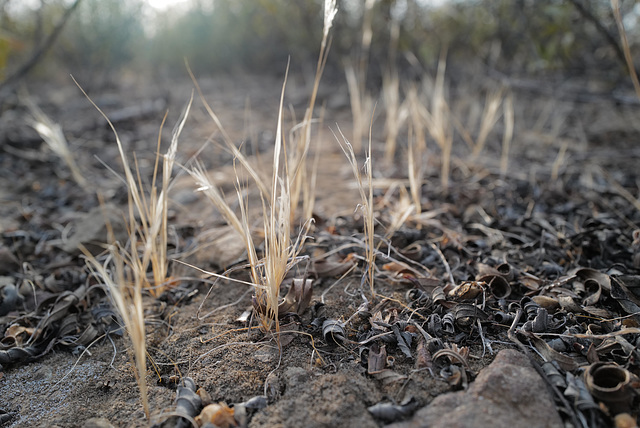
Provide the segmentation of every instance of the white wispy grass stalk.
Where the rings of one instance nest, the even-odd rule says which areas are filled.
[[[26,105],[32,116],[30,124],[36,131],[54,153],[63,160],[71,172],[73,179],[84,189],[88,189],[88,185],[76,162],[60,125],[53,122],[37,105],[28,95],[24,94],[21,97],[21,101]]]

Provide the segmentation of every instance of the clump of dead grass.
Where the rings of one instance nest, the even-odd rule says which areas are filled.
[[[124,170],[125,182],[128,192],[128,241],[126,245],[116,242],[109,225],[109,241],[104,259],[100,260],[85,248],[80,248],[86,257],[87,266],[96,277],[101,279],[112,302],[119,314],[132,344],[132,358],[137,368],[136,376],[146,417],[150,416],[146,378],[146,342],[143,301],[143,289],[157,297],[164,291],[168,283],[168,259],[167,255],[168,227],[168,193],[172,182],[171,177],[177,151],[178,140],[187,118],[193,97],[192,95],[173,131],[170,145],[165,155],[160,155],[161,130],[158,139],[158,148],[149,193],[144,192],[141,175],[136,161],[135,175],[129,163],[121,141],[115,128],[104,112],[93,102],[82,88],[78,85],[85,96],[107,121],[114,134]],[[156,185],[160,157],[162,157],[162,178],[160,188]],[[146,275],[150,268],[152,272],[152,279]]]

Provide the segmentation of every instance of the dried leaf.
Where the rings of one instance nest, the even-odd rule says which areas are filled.
[[[374,343],[369,347],[368,364],[367,372],[370,374],[380,373],[384,370],[386,366],[387,356],[386,349],[385,345],[380,346],[376,343]]]
[[[574,370],[578,367],[578,363],[572,358],[558,352],[553,349],[541,338],[533,333],[525,332],[524,335],[530,340],[541,355],[548,361],[556,361],[563,370],[570,371]]]
[[[234,409],[230,408],[224,403],[221,402],[208,405],[202,411],[195,419],[199,426],[202,426],[206,424],[212,424],[219,428],[228,428],[237,426],[237,422],[234,418]]]

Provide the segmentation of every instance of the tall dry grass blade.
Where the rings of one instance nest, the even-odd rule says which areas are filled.
[[[88,190],[88,184],[81,172],[70,149],[67,141],[60,125],[53,122],[26,93],[20,95],[21,101],[28,109],[32,116],[30,123],[31,127],[36,131],[54,153],[63,160],[71,172],[74,181],[84,189]]]
[[[363,231],[365,239],[364,251],[367,262],[367,273],[366,277],[369,284],[372,299],[376,297],[374,282],[376,251],[374,244],[374,223],[373,200],[372,155],[372,146],[371,137],[369,138],[368,153],[364,165],[366,177],[366,184],[363,180],[358,161],[353,147],[338,126],[338,131],[342,140],[334,133],[334,135],[350,165],[358,186],[361,199],[359,206],[362,211],[364,227]]]
[[[477,157],[483,149],[486,143],[487,138],[497,122],[499,118],[499,108],[502,102],[502,89],[491,92],[487,97],[480,124],[480,128],[475,143],[472,154],[473,159]]]
[[[336,0],[324,0],[324,7],[323,33],[310,100],[301,125],[300,139],[296,143],[294,150],[289,151],[290,158],[288,163],[291,167],[288,174],[291,185],[290,193],[291,215],[294,216],[302,194],[304,193],[303,200],[303,213],[313,209],[313,202],[308,199],[313,195],[315,198],[315,190],[310,187],[315,184],[308,170],[307,158],[311,143],[311,128],[318,90],[322,75],[324,71],[330,48],[330,40],[329,36],[337,10]]]
[[[424,178],[424,155],[427,149],[423,123],[421,120],[417,89],[414,85],[408,92],[408,108],[410,112],[411,122],[409,129],[408,150],[408,174],[411,198],[417,215],[421,213],[421,191]]]
[[[149,418],[149,410],[146,379],[146,342],[144,320],[144,311],[142,305],[142,290],[147,287],[152,295],[157,296],[162,293],[167,274],[167,230],[168,194],[171,184],[171,174],[175,159],[179,137],[188,116],[193,96],[193,92],[173,132],[170,146],[163,158],[163,174],[161,188],[156,187],[159,152],[156,158],[149,196],[143,190],[141,177],[136,161],[135,176],[133,172],[116,129],[103,111],[99,108],[74,79],[76,84],[88,100],[106,120],[114,134],[125,173],[125,181],[128,191],[128,249],[116,243],[112,233],[108,250],[109,257],[102,264],[85,249],[81,247],[89,267],[104,283],[114,306],[122,318],[133,346],[133,359],[137,368],[136,376],[146,417]],[[150,266],[153,273],[154,288],[151,288],[147,274]],[[160,143],[159,135],[158,148]]]
[[[386,138],[385,145],[385,161],[388,165],[392,165],[395,155],[400,126],[399,107],[400,102],[399,83],[399,78],[396,69],[394,69],[384,74],[382,88],[386,114],[385,127]]]
[[[356,151],[359,152],[361,147],[364,120],[363,101],[363,97],[356,72],[352,64],[348,62],[345,65],[345,72],[352,114],[352,140]]]
[[[189,74],[207,113],[214,122],[220,131],[225,145],[233,155],[247,171],[252,177],[261,193],[262,197],[268,198],[270,191],[264,183],[268,182],[260,173],[257,169],[253,167],[245,155],[238,149],[222,124],[222,123],[209,104],[206,99],[195,76],[187,63],[186,66]]]
[[[431,137],[439,147],[442,153],[441,160],[441,183],[444,191],[448,190],[449,184],[450,167],[453,141],[452,122],[450,119],[450,111],[445,96],[446,52],[443,51],[440,58],[431,98],[431,107],[429,111],[422,103],[416,107],[419,111],[425,123],[425,125]]]
[[[637,96],[640,98],[640,83],[637,72],[630,49],[620,10],[619,0],[611,0],[612,7],[619,34],[622,42],[622,46],[629,73]]]
[[[514,127],[514,118],[513,95],[510,93],[505,99],[503,105],[504,129],[502,145],[501,159],[500,166],[501,176],[505,178],[508,168],[508,162],[510,146],[513,139]]]

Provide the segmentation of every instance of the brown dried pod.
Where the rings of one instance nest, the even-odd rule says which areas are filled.
[[[431,295],[432,301],[435,303],[441,303],[445,301],[446,301],[446,299],[444,291],[442,287],[438,286],[433,289]]]
[[[511,288],[508,281],[504,276],[500,275],[486,275],[479,278],[478,277],[478,281],[485,284],[491,290],[492,295],[498,299],[503,299],[508,297],[511,293]]]
[[[300,315],[306,310],[310,303],[313,291],[313,280],[310,279],[294,278],[285,298],[278,306],[278,315],[282,316],[289,312],[294,312]]]
[[[545,308],[549,313],[553,313],[560,308],[560,304],[557,299],[549,296],[539,295],[537,296],[533,296],[531,299],[537,304],[541,307]]]
[[[195,420],[199,427],[209,423],[221,428],[237,427],[237,423],[234,417],[234,410],[226,405],[227,404],[220,402],[205,406],[199,416],[196,416]]]
[[[456,300],[472,300],[482,293],[486,284],[480,281],[465,281],[455,287],[447,294],[452,298]]]
[[[583,311],[581,307],[577,304],[571,296],[559,296],[558,301],[561,306],[565,311],[575,313],[582,313]]]
[[[449,383],[449,385],[455,389],[467,389],[468,385],[468,381],[467,376],[465,369],[460,367],[453,364],[449,364],[451,365],[445,367],[440,371],[440,375]]]
[[[516,269],[512,267],[509,263],[503,263],[496,266],[496,270],[508,281],[510,281],[514,280],[517,275]]]
[[[373,343],[369,349],[368,360],[367,364],[368,364],[367,372],[370,374],[378,373],[384,370],[386,366],[387,360],[386,345],[379,346],[377,343]]]
[[[587,279],[584,283],[585,289],[585,293],[589,293],[582,301],[583,306],[591,306],[595,304],[599,301],[601,296],[602,288],[599,282],[592,279]]]
[[[490,276],[501,275],[501,273],[494,267],[490,265],[483,263],[477,263],[476,267],[477,271],[476,279],[478,279],[483,276]]]
[[[432,365],[432,361],[431,354],[429,351],[426,341],[424,337],[420,336],[417,346],[416,351],[416,362],[415,364],[417,369],[426,368],[431,369]]]
[[[343,343],[346,339],[344,328],[344,324],[338,320],[332,319],[328,319],[323,322],[322,329],[322,333],[325,340],[328,343],[332,345],[339,345]]]
[[[629,412],[634,396],[634,392],[630,385],[631,379],[631,375],[629,371],[615,364],[607,363],[594,363],[588,367],[584,374],[584,378],[587,388],[594,398],[604,403],[609,409],[612,415],[620,413]]]

